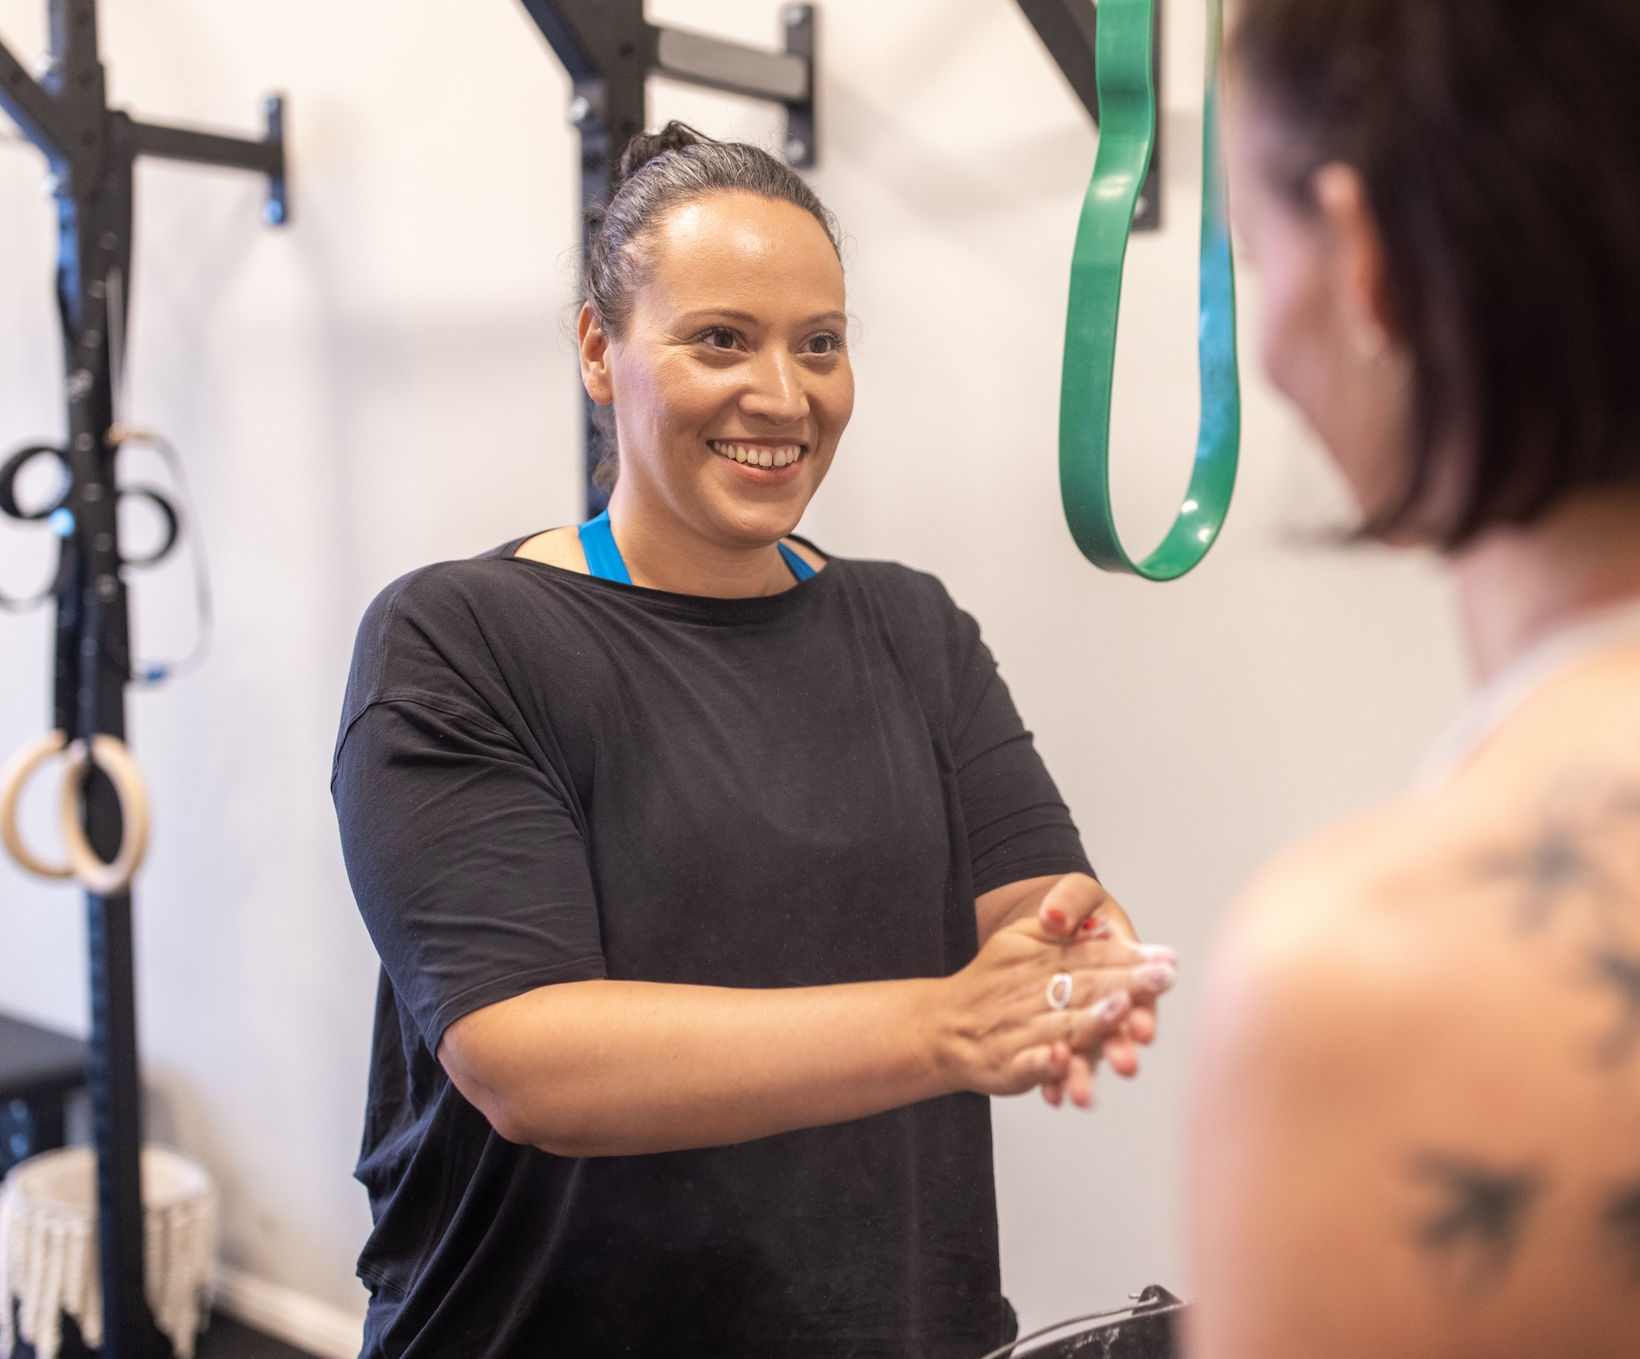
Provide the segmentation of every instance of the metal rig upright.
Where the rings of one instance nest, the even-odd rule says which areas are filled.
[[[47,157],[54,177],[59,226],[57,292],[64,337],[68,444],[58,451],[70,483],[53,519],[61,538],[56,604],[53,724],[71,740],[104,732],[124,740],[124,690],[131,677],[127,597],[118,534],[117,447],[108,438],[114,416],[112,355],[125,352],[123,329],[129,310],[134,163],[142,155],[253,170],[271,181],[265,216],[275,226],[288,220],[281,99],[268,100],[266,137],[250,140],[146,124],[107,106],[105,73],[99,57],[96,0],[49,0],[49,61],[38,80],[0,43],[0,105]],[[153,1359],[171,1352],[148,1312],[144,1294],[143,1225],[139,1163],[141,1128],[131,898],[128,891],[108,897],[87,893],[92,1033],[89,1081],[98,1172],[99,1267],[104,1299],[104,1354],[111,1359]],[[86,785],[82,816],[88,842],[106,859],[116,854],[123,832],[119,802],[107,778],[95,770]]]

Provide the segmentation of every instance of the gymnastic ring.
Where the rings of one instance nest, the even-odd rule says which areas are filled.
[[[1082,209],[1073,255],[1061,387],[1059,450],[1061,494],[1067,522],[1082,554],[1100,568],[1162,582],[1180,577],[1200,563],[1223,527],[1234,488],[1240,437],[1240,398],[1235,329],[1235,293],[1218,116],[1223,19],[1222,0],[1208,0],[1208,46],[1203,147],[1203,201],[1201,223],[1198,348],[1202,415],[1193,469],[1179,513],[1158,548],[1136,563],[1121,544],[1111,505],[1109,447],[1118,323],[1125,258],[1137,201],[1154,153],[1157,99],[1153,72],[1154,0],[1100,0],[1096,36],[1096,66],[1101,128],[1093,173]]]
[[[163,539],[159,547],[143,556],[121,556],[121,564],[139,569],[156,565],[169,555],[177,543],[180,533],[180,518],[176,509],[162,493],[150,487],[138,485],[122,488],[118,493],[120,501],[132,497],[146,500],[158,510],[162,517],[165,527]]]
[[[50,445],[29,445],[12,454],[0,467],[0,512],[20,521],[37,521],[47,519],[66,501],[71,479],[65,454],[61,449]],[[32,511],[24,511],[15,499],[16,480],[23,467],[37,456],[55,456],[64,472],[62,490],[51,503]]]
[[[59,808],[59,830],[74,878],[92,894],[105,897],[124,892],[141,866],[149,844],[150,806],[139,769],[126,744],[110,734],[97,733],[88,742],[80,738],[67,747]],[[87,840],[81,825],[80,794],[86,774],[94,763],[112,782],[119,800],[123,832],[119,851],[111,863],[102,860]]]
[[[68,864],[52,864],[34,855],[25,844],[17,825],[17,811],[23,790],[39,768],[62,752],[67,742],[63,731],[54,730],[17,752],[0,771],[0,843],[17,864],[26,871],[45,879],[62,880],[73,877],[74,869]]]

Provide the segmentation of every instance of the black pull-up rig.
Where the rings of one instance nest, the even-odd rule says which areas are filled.
[[[0,106],[47,158],[54,181],[59,227],[57,294],[63,329],[68,438],[65,447],[26,448],[0,468],[0,506],[15,518],[49,522],[62,540],[52,597],[56,611],[52,725],[64,743],[83,742],[90,762],[99,737],[112,737],[123,752],[126,685],[133,680],[124,566],[152,563],[121,557],[116,462],[123,434],[114,427],[115,365],[123,354],[130,285],[134,165],[144,155],[258,172],[270,181],[264,216],[274,226],[289,221],[281,98],[267,100],[265,136],[254,140],[145,123],[107,105],[105,71],[99,59],[96,0],[49,0],[49,58],[38,80],[0,42]],[[99,1266],[105,1319],[102,1353],[110,1359],[155,1359],[171,1352],[150,1316],[144,1295],[143,1218],[139,1172],[141,1121],[133,968],[132,900],[128,885],[111,886],[95,872],[74,875],[104,888],[86,890],[90,960],[91,1060],[88,1076],[98,1173]],[[101,861],[118,863],[127,831],[118,790],[99,764],[90,764],[78,813],[83,837]],[[56,457],[66,473],[52,503],[23,510],[15,486],[24,465],[41,454]]]

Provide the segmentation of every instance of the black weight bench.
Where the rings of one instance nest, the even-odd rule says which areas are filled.
[[[85,1041],[0,1013],[0,1176],[29,1155],[63,1146],[65,1138],[65,1104],[70,1095],[85,1086],[89,1049]]]

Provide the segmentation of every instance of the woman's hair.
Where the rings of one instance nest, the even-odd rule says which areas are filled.
[[[794,171],[764,150],[748,144],[716,141],[675,120],[656,134],[637,134],[625,146],[613,181],[610,200],[589,210],[582,298],[592,308],[606,334],[617,339],[624,335],[631,314],[633,294],[643,284],[647,267],[645,238],[673,208],[716,193],[739,192],[788,203],[813,215],[840,254],[838,223],[811,189]],[[602,453],[594,477],[595,483],[607,489],[614,484],[618,470],[612,411],[607,407],[594,408]]]
[[[1400,498],[1365,527],[1372,534],[1415,526],[1451,550],[1494,525],[1527,523],[1578,488],[1640,481],[1640,0],[1241,0],[1230,52],[1257,105],[1274,118],[1291,144],[1291,162],[1274,168],[1279,186],[1301,210],[1314,210],[1314,171],[1327,162],[1344,162],[1359,171],[1384,244],[1393,325],[1409,345],[1414,365],[1414,426],[1410,475]],[[1462,489],[1454,512],[1431,524],[1431,491],[1456,472]],[[1436,468],[1438,449],[1453,434],[1470,459],[1462,468]]]

